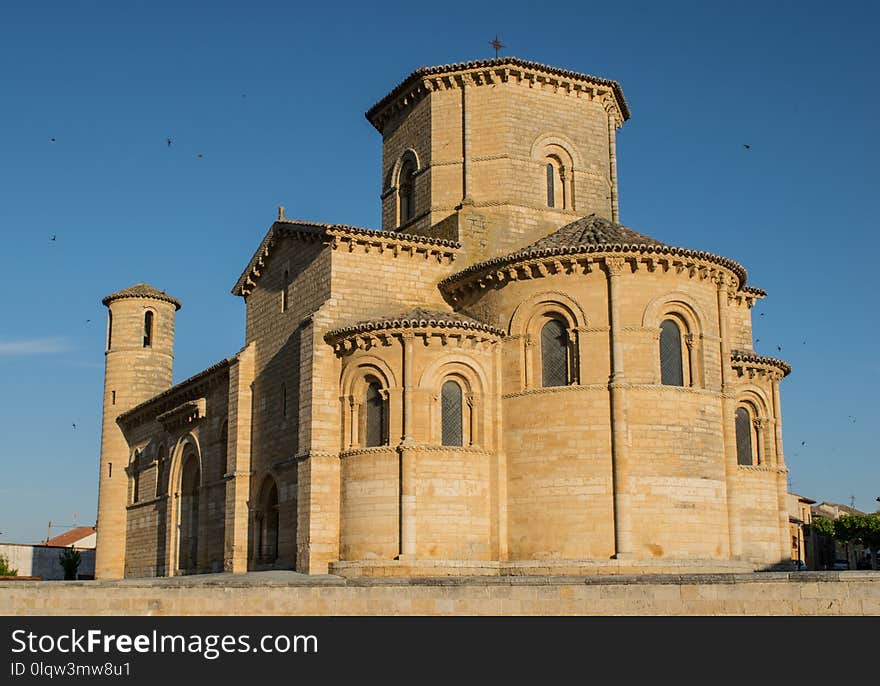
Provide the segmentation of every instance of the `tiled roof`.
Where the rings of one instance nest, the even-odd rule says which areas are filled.
[[[46,540],[42,545],[61,547],[66,547],[74,544],[79,541],[96,533],[96,528],[92,526],[81,526]]]
[[[664,245],[662,242],[606,219],[595,214],[591,214],[570,223],[519,251],[525,253],[547,250],[577,248],[584,246],[645,245]]]
[[[439,285],[447,286],[469,276],[501,266],[521,261],[556,256],[605,252],[646,252],[658,255],[677,255],[710,261],[730,269],[738,276],[741,284],[745,284],[747,274],[745,268],[735,261],[706,252],[670,246],[650,237],[596,215],[592,214],[568,224],[539,240],[513,253],[475,264],[442,280]]]
[[[504,331],[461,314],[450,312],[442,312],[421,308],[417,308],[401,314],[381,317],[333,329],[324,336],[326,341],[358,333],[384,329],[413,328],[423,328],[429,326],[444,328],[468,329],[485,331],[495,335],[504,336]]]
[[[176,310],[181,309],[181,303],[176,299],[164,292],[159,290],[148,284],[142,282],[108,295],[101,302],[106,306],[114,300],[125,298],[151,298],[171,303],[175,305]]]
[[[170,388],[152,397],[117,416],[117,421],[126,421],[147,407],[155,405],[157,414],[164,410],[157,409],[170,404],[161,402],[173,399],[172,407],[177,403],[186,401],[176,396],[191,388],[195,388],[197,384],[209,378],[214,374],[226,369],[234,362],[236,358],[225,358],[202,371],[176,384]]]
[[[287,219],[279,219],[274,222],[232,289],[233,295],[244,295],[245,285],[254,272],[256,266],[267,257],[278,239],[287,236],[297,236],[320,240],[332,234],[339,234],[353,236],[361,236],[375,240],[407,242],[454,250],[461,247],[460,243],[448,240],[408,234],[392,231],[386,231],[346,225]]]
[[[771,357],[758,355],[756,352],[745,350],[734,349],[730,350],[731,362],[749,363],[764,365],[775,367],[783,372],[783,376],[787,376],[791,371],[791,367],[786,361]]]
[[[540,71],[564,78],[588,82],[611,87],[618,102],[624,120],[629,119],[631,115],[620,85],[617,81],[607,79],[568,70],[514,57],[502,57],[492,59],[471,61],[430,67],[422,67],[414,71],[401,82],[390,92],[365,113],[365,117],[376,127],[376,115],[387,105],[393,101],[404,92],[411,82],[422,77],[469,70],[495,68],[505,66],[518,67],[523,69]]]

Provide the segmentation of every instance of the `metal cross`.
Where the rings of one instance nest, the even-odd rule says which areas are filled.
[[[496,37],[488,43],[495,49],[495,58],[497,59],[499,55],[499,50],[505,46],[501,43],[496,33]]]

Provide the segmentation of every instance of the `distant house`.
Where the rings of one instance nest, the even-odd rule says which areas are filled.
[[[96,545],[96,527],[92,526],[80,526],[46,540],[42,545],[53,547],[74,547],[79,550],[88,549],[95,549]]]
[[[59,557],[65,548],[74,548],[80,552],[81,560],[77,573],[78,580],[94,579],[94,571],[96,536],[96,527],[82,526],[47,539],[39,544],[0,543],[0,555],[6,557],[10,566],[18,571],[18,576],[23,577],[30,576],[39,577],[45,580],[64,580],[64,571],[59,562]]]
[[[788,493],[789,522],[791,541],[791,560],[796,561],[803,561],[808,569],[816,569],[816,561],[812,548],[811,531],[810,524],[812,520],[811,505],[816,504],[815,500],[793,493]]]

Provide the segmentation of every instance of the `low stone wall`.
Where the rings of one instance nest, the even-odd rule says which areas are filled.
[[[396,579],[346,579],[334,576],[309,576],[288,572],[251,573],[243,575],[221,574],[148,580],[61,582],[0,582],[0,615],[302,615],[682,615],[880,615],[880,572],[825,572],[567,577],[546,576],[468,577]]]

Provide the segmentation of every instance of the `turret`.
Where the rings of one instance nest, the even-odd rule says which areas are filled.
[[[105,358],[105,373],[97,529],[96,578],[122,578],[124,574],[128,484],[125,468],[129,460],[129,446],[115,418],[172,386],[172,374],[175,312],[182,306],[176,299],[143,282],[106,296],[102,302],[109,309]]]
[[[462,265],[505,254],[522,247],[583,216],[593,214],[613,222],[619,221],[615,131],[631,116],[618,82],[510,57],[418,69],[365,114],[383,137],[382,229],[461,241],[465,250]]]

